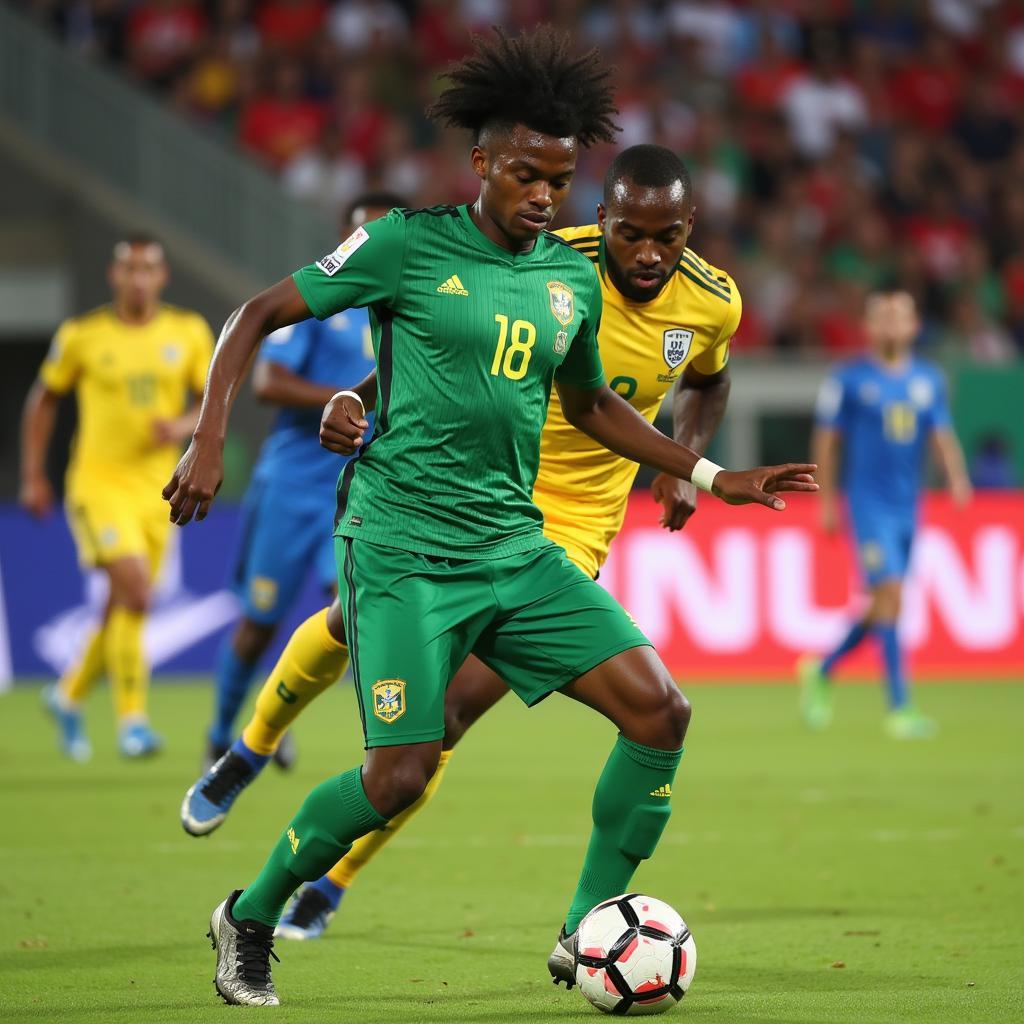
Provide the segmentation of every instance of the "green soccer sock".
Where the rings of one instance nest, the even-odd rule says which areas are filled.
[[[239,897],[233,910],[236,920],[254,920],[273,927],[277,924],[287,901],[302,882],[318,879],[346,854],[355,840],[387,823],[368,800],[362,785],[361,769],[357,767],[323,782],[312,790],[278,841],[257,878]]]
[[[620,734],[598,781],[593,800],[593,830],[575,896],[566,917],[566,932],[571,935],[585,915],[601,901],[625,892],[640,861],[651,856],[670,817],[671,786],[683,753],[682,749],[672,751],[658,750],[630,741]]]

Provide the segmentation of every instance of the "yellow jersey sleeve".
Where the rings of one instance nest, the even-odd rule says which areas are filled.
[[[194,393],[199,395],[203,393],[215,343],[214,336],[208,323],[203,317],[197,314],[193,321],[193,329],[194,340],[188,372],[189,386]]]
[[[728,362],[730,343],[739,325],[742,314],[742,300],[738,289],[731,276],[725,274],[731,294],[731,301],[725,306],[726,314],[720,330],[714,342],[693,357],[691,364],[697,372],[706,376],[711,376],[721,371]]]
[[[39,379],[49,391],[62,395],[67,393],[75,387],[82,370],[80,349],[75,321],[69,319],[61,325],[52,340],[47,356],[39,371]]]

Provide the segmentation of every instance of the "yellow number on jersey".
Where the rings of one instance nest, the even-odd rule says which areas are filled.
[[[136,376],[128,377],[127,384],[130,400],[133,405],[140,406],[148,406],[153,404],[156,396],[157,384],[156,377],[152,374],[144,374]]]
[[[916,435],[916,412],[914,406],[908,403],[895,402],[885,406],[883,413],[884,421],[884,430],[887,438],[894,442],[907,444],[912,442]]]
[[[498,342],[490,371],[491,375],[497,376],[501,373],[510,380],[520,380],[525,376],[531,357],[536,338],[536,329],[532,323],[522,320],[515,320],[511,327],[511,344],[507,344],[509,337],[509,318],[502,314],[494,314],[500,329]],[[514,365],[518,355],[518,365]]]

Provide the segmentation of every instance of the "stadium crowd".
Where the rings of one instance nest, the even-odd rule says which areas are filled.
[[[463,139],[439,135],[421,114],[446,63],[466,53],[470,33],[497,23],[515,29],[546,19],[569,27],[582,46],[597,44],[618,69],[622,145],[654,140],[682,153],[694,176],[699,216],[692,244],[711,262],[730,269],[746,297],[741,344],[838,355],[861,348],[860,309],[867,288],[897,282],[914,291],[927,315],[925,343],[932,352],[996,364],[1017,359],[1024,353],[1024,4],[991,0],[704,0],[608,0],[206,0],[20,0],[59,33],[68,46],[112,64],[191,118],[227,135],[278,174],[290,193],[333,212],[364,187],[387,187],[426,205],[474,194]],[[609,152],[585,152],[564,223],[592,218]]]

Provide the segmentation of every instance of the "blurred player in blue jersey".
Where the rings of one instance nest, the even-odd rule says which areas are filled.
[[[911,704],[897,632],[903,581],[908,567],[929,443],[939,459],[955,501],[967,504],[972,493],[960,446],[952,430],[944,378],[936,367],[911,353],[920,325],[913,297],[903,290],[872,293],[867,302],[864,321],[869,349],[867,355],[839,365],[825,381],[819,397],[811,455],[819,468],[822,526],[833,533],[839,520],[836,480],[841,480],[862,571],[870,590],[870,603],[864,616],[852,625],[842,642],[822,660],[806,657],[800,662],[802,716],[810,727],[822,729],[831,722],[833,691],[829,679],[837,664],[870,634],[878,638],[884,663],[889,709],[885,729],[894,738],[925,738],[935,733],[936,724],[916,711]]]
[[[264,340],[254,371],[254,391],[261,400],[280,407],[256,466],[243,506],[242,542],[235,575],[235,587],[244,604],[243,614],[232,636],[222,645],[215,668],[215,716],[208,733],[207,759],[212,764],[232,745],[234,723],[263,655],[311,568],[328,592],[337,584],[333,544],[334,493],[343,461],[319,446],[319,425],[324,406],[345,383],[360,380],[374,369],[368,315],[364,309],[349,309],[322,322],[312,318],[274,332]],[[346,238],[357,227],[404,203],[395,195],[374,192],[355,199],[341,223],[341,238]],[[277,762],[286,768],[294,758],[290,744]]]

